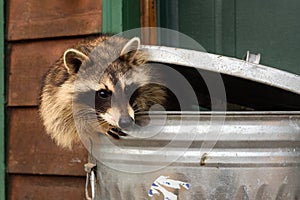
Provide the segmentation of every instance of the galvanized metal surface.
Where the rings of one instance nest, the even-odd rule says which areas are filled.
[[[101,147],[93,149],[94,153],[100,156],[98,160],[98,176],[100,183],[97,194],[99,199],[157,199],[146,196],[153,181],[160,176],[169,176],[174,179],[187,182],[191,184],[190,190],[179,190],[178,199],[187,199],[191,200],[202,199],[299,199],[300,192],[300,112],[235,112],[227,113],[224,123],[222,122],[225,113],[203,113],[189,112],[169,115],[166,121],[164,113],[151,113],[152,127],[143,131],[140,139],[134,132],[134,137],[129,137],[112,144],[102,137]],[[213,148],[206,148],[205,142],[214,143]],[[150,131],[154,130],[157,134],[148,138],[145,137],[154,133]],[[211,123],[213,117],[216,121]],[[163,127],[161,121],[165,122]]]
[[[204,52],[160,46],[148,46],[146,45],[142,48],[149,53],[149,61],[173,64],[197,68],[219,73],[225,74],[250,80],[268,85],[282,89],[299,94],[300,94],[300,77],[297,75],[273,68],[233,58]]]
[[[97,160],[99,184],[96,199],[163,199],[163,195],[148,197],[148,192],[154,181],[161,176],[167,176],[174,180],[186,182],[192,185],[188,191],[183,189],[172,191],[177,195],[177,199],[185,200],[216,199],[300,199],[300,112],[295,111],[289,112],[185,112],[151,113],[151,124],[145,128],[131,132],[129,137],[119,141],[111,141],[105,137],[101,137],[95,143],[91,151]],[[203,70],[215,72],[264,84],[300,95],[300,77],[296,75],[265,66],[227,57],[188,50],[157,46],[143,46],[144,51],[148,51],[150,61],[159,63],[174,64],[178,66],[194,67]]]

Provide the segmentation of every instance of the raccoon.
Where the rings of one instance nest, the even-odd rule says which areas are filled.
[[[138,122],[136,115],[141,112],[148,111],[150,107],[156,104],[165,105],[167,96],[166,89],[154,81],[158,76],[157,71],[148,66],[146,53],[140,50],[140,39],[136,37],[129,40],[129,39],[117,36],[103,36],[105,35],[91,39],[87,39],[80,42],[72,48],[66,50],[64,53],[45,75],[41,90],[39,111],[46,131],[55,141],[59,146],[71,148],[73,143],[80,141],[78,130],[80,126],[85,127],[84,123],[90,117],[82,117],[82,120],[75,124],[74,117],[80,118],[81,115],[90,116],[95,119],[98,126],[97,132],[104,134],[116,139],[127,135],[125,132]]]

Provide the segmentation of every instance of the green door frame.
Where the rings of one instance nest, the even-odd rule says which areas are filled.
[[[5,146],[5,141],[4,143],[5,137],[5,83],[4,76],[5,78],[4,51],[4,39],[5,31],[4,5],[4,1],[0,0],[0,52],[0,200],[4,200],[5,198]]]
[[[102,0],[102,32],[105,33],[119,33],[130,29],[139,28],[140,26],[140,0]]]

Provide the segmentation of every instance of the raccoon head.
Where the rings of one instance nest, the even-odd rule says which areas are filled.
[[[103,42],[96,47],[92,51],[88,52],[83,49],[68,49],[64,54],[63,58],[64,64],[70,76],[74,78],[75,88],[73,104],[79,105],[83,106],[82,113],[93,113],[97,115],[97,120],[101,127],[115,127],[125,131],[131,128],[135,122],[135,113],[141,110],[136,100],[141,93],[138,91],[150,82],[150,77],[154,75],[145,64],[146,60],[146,54],[139,50],[140,46],[140,42],[139,38],[134,38],[128,41],[123,38],[116,37]],[[109,128],[100,130],[105,133]]]

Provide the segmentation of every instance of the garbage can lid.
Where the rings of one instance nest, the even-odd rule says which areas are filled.
[[[209,103],[200,99],[206,99],[209,93],[201,76],[212,74],[220,74],[223,80],[226,92],[226,97],[229,110],[266,110],[270,111],[285,110],[300,110],[300,76],[298,75],[270,67],[242,60],[224,56],[191,50],[168,47],[160,46],[154,46],[144,45],[143,50],[147,51],[149,56],[148,61],[156,63],[162,63],[175,69],[188,78],[191,84],[196,90],[199,95],[198,98],[200,106],[210,108]]]

